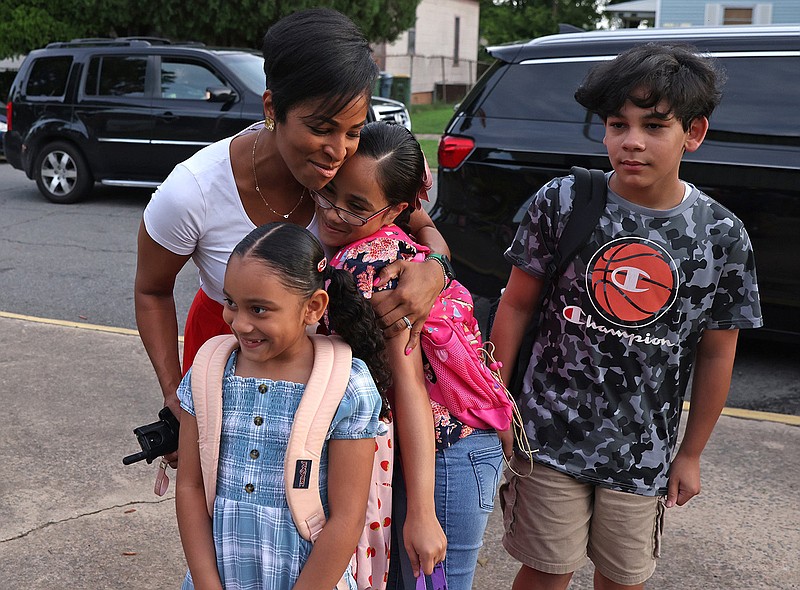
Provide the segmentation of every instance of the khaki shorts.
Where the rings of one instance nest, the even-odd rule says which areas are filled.
[[[528,567],[550,574],[564,574],[573,572],[586,564],[587,556],[605,577],[618,584],[631,585],[643,583],[653,574],[660,551],[664,512],[664,498],[641,496],[584,483],[540,463],[536,463],[529,477],[521,477],[507,469],[505,475],[506,482],[500,487],[500,500],[503,511],[505,533],[502,543],[510,555]],[[530,471],[530,464],[516,456],[512,460],[512,467],[517,473],[526,474]]]

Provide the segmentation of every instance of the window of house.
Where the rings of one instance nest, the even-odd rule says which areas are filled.
[[[733,8],[725,7],[723,10],[723,25],[732,25],[753,24],[753,8]]]
[[[415,28],[408,29],[408,55],[415,55],[416,51],[416,32]]]
[[[147,57],[141,57],[105,56],[107,57],[92,57],[87,74],[85,85],[85,95],[93,96],[120,97],[124,96],[133,97],[140,97],[145,95],[145,83],[147,64]]]
[[[707,3],[705,6],[705,24],[710,26],[751,24],[762,25],[771,24],[772,20],[772,3],[752,3],[740,2],[738,3]]]
[[[454,25],[454,48],[453,65],[455,66],[459,65],[460,38],[460,17],[456,15]]]

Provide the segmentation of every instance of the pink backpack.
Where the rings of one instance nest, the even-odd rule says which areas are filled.
[[[327,521],[319,493],[319,460],[328,430],[345,392],[350,377],[352,354],[350,347],[338,336],[313,335],[315,354],[313,369],[295,416],[284,462],[286,497],[293,519],[303,539],[314,542]],[[215,496],[222,416],[222,384],[225,367],[231,354],[239,345],[234,335],[223,335],[212,338],[202,346],[193,362],[191,383],[199,434],[199,448],[208,513],[212,516]],[[389,433],[376,438],[376,451],[364,530],[351,562],[351,569],[360,590],[385,590],[388,571],[390,532],[390,519],[383,515],[391,515],[392,443],[393,428],[389,423]],[[347,589],[346,581],[342,577],[336,589]]]
[[[420,337],[421,345],[432,371],[426,370],[426,386],[431,399],[445,406],[451,414],[464,423],[475,428],[505,430],[510,428],[513,402],[499,378],[486,364],[494,364],[482,343],[478,322],[473,314],[473,298],[465,287],[455,280],[442,292],[431,310]],[[334,267],[341,268],[345,253],[356,251],[379,238],[402,241],[414,245],[418,251],[413,261],[424,261],[428,249],[415,243],[399,226],[392,225],[382,228],[373,234],[342,249],[335,255],[331,262]],[[383,248],[376,242],[375,249],[377,257],[383,252]]]
[[[511,423],[513,403],[502,383],[487,365],[487,353],[482,344],[481,335],[477,320],[473,314],[474,304],[469,290],[454,280],[440,295],[433,306],[420,336],[421,345],[433,373],[426,371],[426,386],[431,399],[445,406],[460,421],[475,428],[507,430]]]

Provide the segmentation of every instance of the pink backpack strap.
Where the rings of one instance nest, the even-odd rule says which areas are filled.
[[[302,537],[313,542],[321,531],[326,521],[319,490],[319,464],[324,444],[332,421],[346,390],[350,378],[352,362],[352,350],[339,336],[312,335],[315,355],[313,368],[295,416],[289,440],[284,464],[286,497],[294,521]]]
[[[214,337],[205,342],[197,353],[192,366],[191,385],[199,436],[199,450],[208,514],[212,517],[216,490],[217,471],[218,467],[222,418],[222,384],[225,367],[231,354],[239,346],[235,336],[229,334]]]

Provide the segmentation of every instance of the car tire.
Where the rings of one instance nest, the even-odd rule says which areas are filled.
[[[37,154],[34,166],[35,180],[40,191],[49,201],[60,204],[75,203],[85,198],[91,191],[94,182],[87,163],[82,153],[71,144],[66,142],[55,141],[46,145]]]

